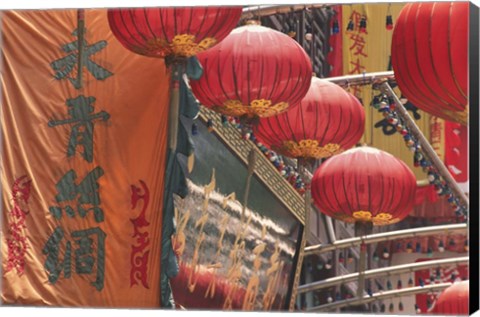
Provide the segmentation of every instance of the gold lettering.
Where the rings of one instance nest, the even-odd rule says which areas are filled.
[[[182,256],[185,249],[186,243],[186,237],[185,232],[186,224],[187,224],[190,217],[190,211],[188,210],[181,216],[180,216],[177,208],[174,209],[175,215],[175,221],[177,225],[177,229],[175,234],[173,235],[172,239],[172,243],[173,249],[176,255],[180,257]]]
[[[198,233],[199,237],[196,243],[193,256],[192,258],[191,269],[188,280],[188,288],[191,293],[193,293],[195,289],[196,285],[198,281],[198,271],[200,256],[200,251],[201,245],[205,239],[204,227],[207,222],[209,217],[208,212],[208,206],[211,193],[214,191],[216,185],[215,174],[215,169],[213,169],[210,183],[204,187],[204,196],[205,196],[202,209],[202,213],[201,217],[197,220],[195,224],[195,228],[199,228]]]
[[[268,277],[268,282],[266,290],[264,295],[263,302],[263,310],[269,310],[273,304],[275,297],[275,292],[278,286],[278,284],[282,270],[283,262],[281,263],[278,261],[280,254],[279,244],[278,239],[275,243],[275,250],[270,259],[270,266],[267,270],[266,274]]]
[[[207,267],[212,269],[212,277],[209,282],[206,292],[204,296],[206,299],[209,295],[211,299],[214,297],[215,293],[216,273],[218,269],[223,267],[221,263],[217,262],[223,247],[223,241],[225,233],[227,228],[229,217],[228,213],[225,213],[220,223],[220,237],[217,243],[217,251],[213,263]],[[235,201],[235,194],[234,192],[224,198],[222,204],[224,211],[226,208],[229,200]]]

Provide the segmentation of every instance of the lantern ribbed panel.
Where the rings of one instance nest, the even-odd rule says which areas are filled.
[[[426,112],[445,119],[466,124],[465,110],[468,103],[468,28],[469,2],[422,2],[406,4],[396,22],[392,40],[392,64],[397,82],[402,93],[415,105]]]
[[[457,282],[443,291],[438,298],[432,311],[432,313],[436,314],[445,315],[469,315],[469,281],[468,281]]]
[[[280,103],[285,103],[291,106],[299,103],[306,93],[310,85],[312,68],[309,58],[301,46],[296,42],[283,33],[258,25],[245,25],[234,30],[220,44],[198,55],[199,60],[204,69],[204,74],[198,81],[191,81],[191,87],[194,94],[203,105],[225,114],[240,116],[244,114],[250,114],[250,116],[270,116],[286,109],[261,112],[256,111],[253,106],[267,102],[266,108],[271,108]],[[229,103],[234,104],[242,108],[236,112],[229,111],[225,105]]]
[[[171,54],[189,56],[208,48],[224,39],[238,23],[242,12],[242,7],[172,7],[168,8],[147,8],[113,9],[108,10],[108,20],[112,32],[124,47],[130,50],[140,54],[152,57],[164,57]]]
[[[328,159],[315,171],[311,185],[312,197],[322,213],[337,219],[350,222],[359,221],[371,221],[376,225],[395,223],[403,219],[412,211],[415,197],[416,183],[415,176],[405,163],[386,152],[370,147],[357,147]],[[369,212],[372,219],[367,218]]]
[[[365,111],[359,100],[337,85],[321,79],[313,78],[309,90],[298,106],[292,107],[288,111],[272,117],[260,119],[259,124],[253,127],[255,134],[259,141],[269,148],[289,157],[307,157],[311,156],[316,158],[327,157],[350,148],[358,142],[364,133],[365,125]],[[318,150],[318,157],[307,151],[295,151],[298,149],[287,146],[293,142],[298,145],[305,140],[317,141],[316,147],[325,151]],[[329,152],[325,147],[330,144],[339,146],[337,151]]]

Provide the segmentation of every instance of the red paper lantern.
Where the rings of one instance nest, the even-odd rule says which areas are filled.
[[[418,2],[405,5],[396,23],[392,40],[392,64],[397,82],[401,91],[414,105],[427,112],[450,121],[455,121],[466,125],[468,118],[468,28],[469,2]]]
[[[469,315],[469,281],[457,282],[443,291],[435,303],[432,313],[436,314],[445,315]]]
[[[108,10],[108,20],[112,32],[122,45],[134,52],[146,56],[163,58],[169,55],[185,57],[192,56],[213,46],[223,40],[238,23],[242,12],[242,7],[166,7],[162,8],[146,8],[112,9]]]
[[[325,158],[340,153],[356,144],[363,135],[365,126],[365,110],[357,98],[347,92],[337,85],[325,80],[319,79],[314,77],[307,93],[298,106],[293,107],[287,111],[276,116],[260,119],[259,124],[254,127],[255,134],[259,141],[269,148],[285,156],[300,158]]]
[[[416,186],[416,178],[412,172],[405,163],[388,153],[374,148],[364,146],[351,149],[330,158],[319,167],[314,174],[311,185],[312,197],[322,213],[334,218],[347,222],[371,222],[375,225],[386,225],[395,223],[403,219],[412,211],[414,203]]]
[[[310,85],[312,68],[309,58],[301,46],[285,34],[259,25],[251,24],[234,29],[219,45],[198,55],[199,60],[204,68],[204,75],[197,81],[191,81],[192,91],[203,105],[216,111],[230,116],[264,117],[271,116],[284,111],[291,105],[298,104],[305,95]]]

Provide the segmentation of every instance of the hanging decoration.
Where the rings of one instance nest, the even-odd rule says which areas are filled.
[[[445,247],[443,241],[444,240],[440,240],[438,246],[438,251],[443,253],[445,251]]]
[[[347,32],[349,32],[350,30],[350,32],[354,30],[355,26],[354,22],[353,21],[351,17],[347,25]]]
[[[425,283],[423,279],[421,278],[418,279],[419,286],[424,287],[425,285]]]
[[[392,55],[392,65],[395,72],[395,77],[401,91],[411,102],[424,111],[444,119],[467,125],[468,119],[468,26],[469,2],[428,2],[422,3],[417,2],[406,4],[398,17],[393,34],[391,51]]]
[[[416,180],[415,176],[405,163],[386,152],[366,146],[362,146],[345,151],[328,159],[315,171],[311,184],[311,191],[313,199],[319,210],[327,216],[346,222],[355,223],[355,233],[356,237],[370,234],[374,225],[380,226],[397,223],[407,216],[413,209]],[[357,297],[363,297],[365,278],[364,274],[366,263],[366,243],[361,243],[360,248],[360,258],[358,264],[359,275],[358,280]]]
[[[326,158],[348,149],[355,145],[363,135],[365,127],[365,113],[363,107],[357,99],[337,85],[325,80],[313,77],[309,90],[298,106],[276,116],[260,119],[258,125],[253,127],[255,134],[260,142],[269,148],[285,156],[297,158]]]
[[[306,13],[304,21],[305,32],[305,36],[304,37],[306,41],[312,41],[313,39],[313,24],[312,11],[309,9],[305,9]]]
[[[348,255],[347,259],[348,263],[352,263],[354,259],[353,255],[351,250],[348,250]]]
[[[344,152],[329,159],[316,170],[312,180],[312,195],[316,204],[322,212],[331,217],[347,222],[371,222],[375,225],[386,225],[398,222],[407,216],[413,208],[413,201],[416,185],[416,179],[412,172],[402,161],[383,151],[370,147],[362,146]]]
[[[443,291],[439,296],[435,303],[431,313],[442,315],[469,315],[469,281],[467,280],[465,281],[457,282]]]
[[[394,304],[392,303],[390,303],[389,308],[389,313],[393,313],[394,311]]]
[[[385,247],[383,250],[383,258],[388,259],[390,255],[389,252],[389,250]]]
[[[359,25],[359,32],[361,33],[365,33],[367,32],[366,27],[367,29],[367,19],[365,15],[363,15],[360,20]]]
[[[418,241],[416,244],[415,251],[417,253],[421,253],[422,251],[421,245]]]
[[[337,14],[338,13],[334,10],[333,12],[334,16],[332,20],[331,33],[332,34],[334,35],[339,33],[340,31],[338,19]]]
[[[386,306],[383,302],[380,307],[380,312],[384,313],[386,310]]]
[[[108,10],[108,19],[112,32],[122,45],[135,53],[146,56],[164,58],[168,56],[191,57],[217,44],[225,38],[237,24],[242,12],[242,7],[159,7],[157,8],[144,8],[112,9]]]
[[[292,10],[289,14],[287,18],[288,22],[288,26],[287,35],[293,39],[295,38],[297,34],[298,24],[298,18],[296,13]]]
[[[413,252],[412,243],[410,242],[408,242],[406,248],[407,253],[411,253]]]
[[[203,106],[207,107],[225,115],[236,116],[246,120],[251,120],[255,118],[272,116],[287,110],[289,106],[297,105],[307,92],[311,81],[312,67],[309,57],[298,43],[284,34],[275,30],[261,26],[255,21],[251,21],[248,25],[237,28],[218,45],[198,55],[199,60],[204,69],[204,75],[198,80],[190,82],[192,90]]]
[[[389,30],[393,30],[393,19],[390,11],[391,7],[391,4],[388,4],[386,20],[386,29]]]
[[[329,258],[327,261],[326,265],[325,263],[325,267],[328,271],[329,270],[332,268],[332,260]]]
[[[422,312],[418,305],[416,304],[414,305],[415,311],[417,314],[423,313]]]
[[[413,287],[414,285],[414,283],[412,277],[410,277],[408,281],[408,287]]]

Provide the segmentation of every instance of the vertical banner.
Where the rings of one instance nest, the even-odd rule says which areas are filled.
[[[464,192],[469,193],[469,175],[468,166],[469,150],[468,127],[454,122],[445,121],[445,164],[452,175]]]
[[[343,74],[343,37],[342,32],[343,24],[342,15],[343,17],[342,9],[342,5],[331,6],[335,13],[335,16],[331,19],[331,23],[330,28],[332,31],[330,34],[329,41],[330,50],[327,56],[327,60],[330,67],[329,77],[342,76]],[[338,23],[338,34],[333,31],[335,27],[336,27],[335,23]]]
[[[340,27],[343,35],[343,75],[350,75],[377,72],[382,72],[392,70],[390,61],[391,51],[391,45],[393,30],[387,27],[387,16],[392,15],[393,27],[404,4],[395,4],[355,4],[342,6],[342,22]],[[362,101],[366,111],[365,124],[366,128],[362,141],[367,144],[382,149],[403,160],[411,169],[419,180],[426,177],[420,168],[414,168],[412,154],[405,145],[402,137],[396,134],[396,129],[377,111],[370,104],[374,93],[380,93],[372,91],[371,86],[352,86],[348,90]],[[427,138],[429,137],[430,116],[407,102],[405,106]],[[395,87],[397,95],[401,96],[400,91]]]
[[[163,188],[166,151],[169,76],[162,60],[144,57],[130,52],[119,44],[110,32],[106,10],[85,10],[83,30],[77,27],[77,10],[51,10],[47,11],[2,11],[2,68],[1,72],[2,94],[2,165],[1,169],[2,195],[2,291],[2,304],[98,307],[160,307],[159,293]]]
[[[437,117],[431,116],[431,144],[440,158],[445,164],[452,176],[457,182],[464,192],[468,193],[469,189],[468,180],[469,182],[468,171],[468,127],[462,125],[458,123],[447,121]]]

